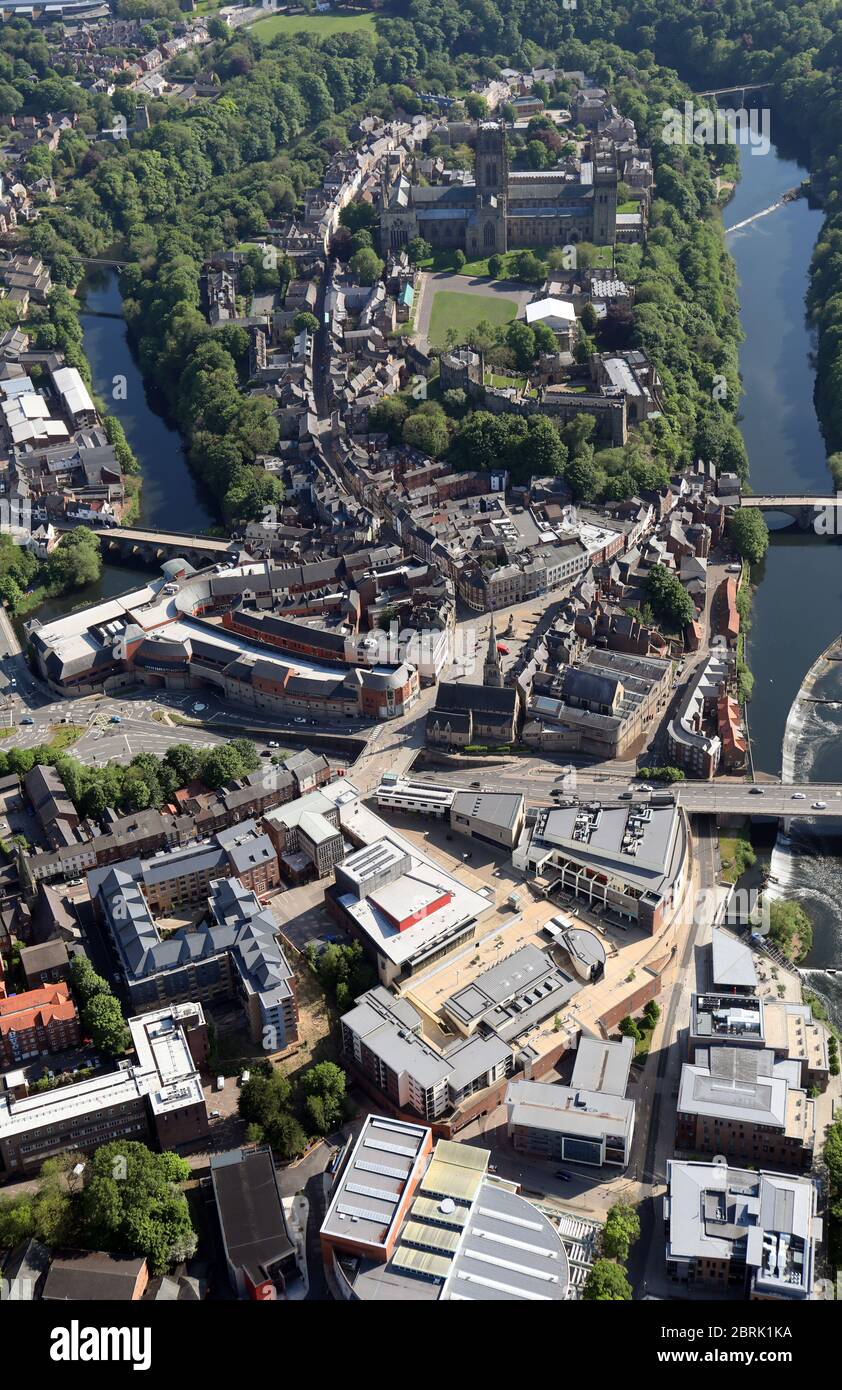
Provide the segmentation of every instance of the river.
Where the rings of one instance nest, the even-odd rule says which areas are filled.
[[[746,335],[740,354],[744,391],[740,420],[749,455],[751,484],[755,492],[824,493],[832,490],[813,402],[813,337],[804,312],[811,253],[822,223],[822,213],[800,198],[727,237],[738,268],[741,321]],[[788,716],[807,672],[826,646],[842,632],[842,556],[836,542],[809,534],[775,532],[766,559],[752,574],[756,587],[748,655],[756,684],[749,711],[756,770],[779,774]],[[810,822],[792,824],[790,841],[780,840],[769,860],[769,848],[762,854],[785,893],[798,897],[809,911],[815,932],[807,983],[825,998],[837,1020],[842,1018],[842,989],[824,968],[842,966],[842,945],[838,904],[842,901],[842,872],[838,834],[819,832]],[[763,157],[742,150],[741,182],[723,217],[728,227],[772,204],[784,191],[800,183],[806,171],[774,148]],[[842,776],[842,714],[823,703],[805,706],[793,744],[793,770],[811,778]],[[812,692],[821,699],[842,702],[842,671],[832,670]],[[769,516],[770,527],[787,526],[786,518]]]
[[[215,524],[215,519],[189,469],[178,431],[168,423],[154,399],[147,392],[127,334],[116,272],[99,267],[89,273],[79,289],[85,352],[90,363],[94,389],[107,403],[111,412],[119,419],[141,467],[143,483],[138,524],[144,528],[204,533]],[[43,622],[147,582],[153,570],[106,563],[99,582],[43,603],[34,615]],[[125,378],[124,399],[114,397],[115,378]]]
[[[122,314],[122,304],[116,272],[101,268],[89,273],[80,290],[84,348],[91,367],[94,388],[124,427],[127,439],[140,463],[143,477],[139,524],[147,528],[202,533],[213,527],[216,519],[189,470],[178,430],[169,424],[145,388],[142,375],[132,350]],[[114,378],[125,379],[125,399],[114,397]]]

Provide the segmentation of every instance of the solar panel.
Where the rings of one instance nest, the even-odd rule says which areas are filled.
[[[404,1146],[402,1146],[379,1140],[374,1140],[368,1137],[364,1140],[364,1147],[380,1151],[394,1154],[411,1159],[415,1156]]]
[[[390,1205],[394,1205],[398,1199],[396,1195],[385,1190],[361,1184],[348,1182],[345,1186],[345,1190],[356,1195],[366,1196],[389,1203]]]
[[[375,1223],[381,1226],[388,1225],[388,1222],[384,1217],[382,1213],[375,1212],[362,1208],[354,1207],[344,1203],[339,1203],[337,1206],[337,1211],[350,1217],[355,1217]]]
[[[384,1164],[362,1161],[357,1161],[353,1167],[358,1170],[377,1174],[403,1180],[408,1176],[405,1170],[394,1168]]]

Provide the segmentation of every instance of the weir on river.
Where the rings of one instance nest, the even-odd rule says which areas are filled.
[[[825,494],[833,490],[813,403],[813,337],[804,314],[809,265],[823,215],[803,198],[784,199],[806,172],[773,149],[768,155],[742,158],[740,182],[726,214],[733,223],[727,242],[739,275],[740,316],[745,334],[739,357],[744,388],[740,421],[749,456],[751,486],[755,494]],[[753,756],[758,770],[817,779],[842,777],[842,662],[828,662],[820,678],[809,682],[805,700],[796,704],[803,680],[821,654],[842,632],[842,582],[838,548],[823,537],[789,531],[773,533],[766,560],[751,573],[756,586],[747,656],[756,681],[750,708]],[[813,922],[814,941],[806,983],[825,998],[836,1019],[842,1018],[842,987],[824,969],[842,966],[842,944],[837,905],[842,899],[842,865],[837,827],[794,820],[773,851],[769,867],[779,890],[804,902]]]

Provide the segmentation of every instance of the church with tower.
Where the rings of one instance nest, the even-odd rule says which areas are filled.
[[[583,241],[609,246],[615,242],[618,174],[616,156],[609,142],[591,141],[590,159],[570,159],[558,168],[541,171],[510,170],[505,126],[498,122],[485,122],[479,126],[476,140],[474,181],[421,185],[401,165],[390,165],[384,176],[380,199],[381,243],[384,250],[401,250],[416,236],[424,237],[435,249],[461,249],[472,260],[507,251],[510,247],[568,245]]]

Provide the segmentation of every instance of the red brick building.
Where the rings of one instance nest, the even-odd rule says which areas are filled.
[[[78,1045],[80,1038],[78,1014],[67,984],[60,982],[0,1000],[0,1065],[13,1066],[28,1058],[45,1053],[61,1051]]]

